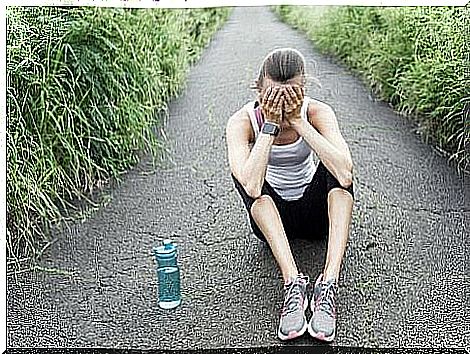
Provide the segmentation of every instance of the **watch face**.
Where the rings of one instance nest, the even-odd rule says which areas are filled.
[[[265,123],[263,126],[262,132],[268,134],[273,135],[277,135],[279,130],[279,129],[276,125],[268,123]]]
[[[263,130],[264,133],[273,134],[275,129],[274,129],[275,127],[271,125],[264,125]]]

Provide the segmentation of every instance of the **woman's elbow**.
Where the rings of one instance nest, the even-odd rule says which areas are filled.
[[[242,172],[239,179],[238,180],[248,196],[254,199],[256,199],[260,197],[262,188],[258,184],[253,181],[252,180],[251,176],[244,175]]]
[[[340,176],[339,181],[340,185],[344,188],[346,188],[350,187],[353,181],[353,166],[351,160],[347,161],[346,165]]]
[[[351,186],[352,182],[352,173],[348,171],[345,171],[339,180],[338,182],[340,183],[341,187],[345,188],[349,188]]]
[[[254,199],[256,199],[260,197],[261,195],[261,188],[258,186],[250,184],[248,184],[243,186],[248,196]]]

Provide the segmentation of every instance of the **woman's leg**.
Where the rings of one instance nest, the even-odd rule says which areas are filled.
[[[349,235],[349,230],[351,219],[353,204],[353,198],[351,194],[342,188],[332,188],[328,194],[328,209],[329,225],[328,246],[325,265],[323,275],[323,280],[327,281],[333,279],[338,280],[342,261],[345,251]]]
[[[284,279],[284,300],[281,312],[278,330],[278,337],[282,340],[287,340],[299,337],[305,333],[308,327],[308,323],[305,314],[306,307],[308,306],[307,287],[310,278],[299,273],[293,257],[282,221],[277,207],[272,198],[268,195],[263,195],[255,200],[251,208],[251,214],[254,221],[265,237],[280,268]]]
[[[241,197],[248,211],[254,234],[262,240],[267,242],[280,268],[283,277],[285,281],[295,278],[298,274],[298,270],[294,260],[278,208],[274,199],[281,205],[282,201],[271,186],[265,181],[262,190],[262,194],[260,198],[256,199],[251,198],[246,192],[241,184],[232,174],[232,178],[235,186]]]
[[[342,260],[344,255],[349,234],[349,230],[353,205],[354,193],[352,183],[348,188],[343,188],[336,179],[326,168],[322,163],[318,168],[316,176],[318,181],[309,192],[311,193],[310,197],[315,194],[320,195],[322,200],[319,212],[322,217],[321,223],[328,226],[328,242],[326,259],[323,272],[317,279],[314,286],[314,295],[311,303],[311,307],[313,314],[308,329],[310,334],[314,337],[321,340],[330,341],[334,340],[336,329],[336,299],[338,288],[338,281]]]
[[[344,189],[336,179],[320,161],[315,174],[301,201],[300,210],[297,214],[301,218],[295,223],[303,225],[301,228],[304,237],[313,238],[322,238],[328,236],[328,240],[327,253],[324,267],[323,276],[323,280],[339,279],[340,268],[347,244],[353,206],[354,193],[353,184]]]
[[[254,233],[264,241],[268,243],[279,266],[284,280],[284,288],[285,296],[283,306],[281,312],[278,333],[278,337],[282,340],[292,339],[300,336],[307,330],[308,324],[305,315],[305,310],[308,303],[307,293],[308,277],[298,273],[297,267],[292,254],[285,230],[285,225],[289,231],[291,225],[287,224],[283,225],[283,218],[287,222],[291,220],[289,216],[284,217],[284,213],[286,206],[284,202],[269,184],[265,181],[262,190],[262,196],[256,199],[249,197],[242,186],[232,174],[235,185],[243,200],[250,216],[250,221]],[[279,210],[283,213],[282,219]]]
[[[282,221],[277,208],[272,198],[268,195],[263,195],[254,201],[251,207],[251,214],[254,220],[266,239],[279,266],[283,277],[285,281],[295,278],[299,273],[283,226]]]

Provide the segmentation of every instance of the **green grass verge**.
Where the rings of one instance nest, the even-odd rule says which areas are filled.
[[[92,192],[116,178],[138,162],[143,153],[155,154],[161,145],[153,131],[166,102],[180,90],[189,67],[230,13],[227,8],[203,9],[113,9],[107,8],[9,7],[7,12],[7,227],[8,257],[33,256],[48,239],[49,230],[74,214],[71,201],[85,200]]]
[[[349,67],[360,74],[378,97],[391,103],[396,110],[414,119],[419,125],[424,137],[445,152],[463,168],[468,171],[470,167],[469,147],[470,121],[469,112],[470,102],[468,30],[470,22],[470,12],[468,7],[401,7],[393,8],[361,7],[319,7],[277,6],[274,10],[284,21],[305,32],[317,48],[324,53],[331,54],[338,58]]]

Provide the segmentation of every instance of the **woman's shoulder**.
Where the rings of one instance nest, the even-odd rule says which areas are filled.
[[[308,105],[309,111],[323,110],[327,110],[328,111],[332,110],[332,107],[328,104],[327,103],[317,99],[310,97],[307,96],[306,98],[308,98]]]
[[[242,106],[231,116],[229,120],[244,121],[249,121],[250,119],[250,110],[253,110],[254,108],[255,101],[251,101],[246,103]]]
[[[332,117],[336,117],[333,109],[330,105],[325,102],[313,98],[309,98],[308,105],[308,117],[311,122],[317,121],[318,120],[327,119]]]
[[[245,124],[249,123],[251,126],[251,115],[253,115],[257,104],[257,101],[253,100],[251,100],[242,105],[229,119],[229,123],[234,123]]]
[[[246,138],[250,141],[254,140],[254,135],[249,110],[254,108],[252,107],[253,102],[249,102],[240,108],[228,119],[226,129],[227,134],[233,134],[238,135],[240,134]]]

